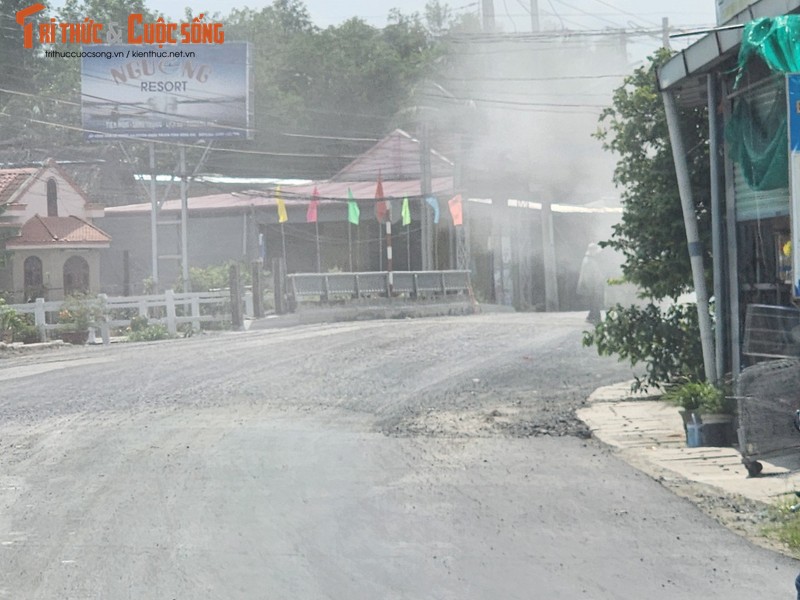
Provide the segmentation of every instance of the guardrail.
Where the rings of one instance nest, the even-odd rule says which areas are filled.
[[[450,271],[388,272],[336,273],[313,274],[305,273],[287,275],[290,292],[296,302],[312,300],[327,302],[339,299],[357,299],[367,297],[406,297],[414,299],[460,294],[471,295],[470,271]]]

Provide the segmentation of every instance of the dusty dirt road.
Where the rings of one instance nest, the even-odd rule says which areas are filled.
[[[364,322],[242,333],[147,344],[63,350],[0,360],[0,598],[29,599],[377,599],[571,599],[718,599],[792,598],[796,562],[756,547],[714,523],[694,507],[606,452],[571,415],[595,387],[630,378],[630,371],[579,346],[583,315],[504,314],[420,320]]]

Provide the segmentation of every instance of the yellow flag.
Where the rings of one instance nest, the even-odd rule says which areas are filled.
[[[288,221],[288,217],[286,209],[285,203],[280,194],[280,186],[277,186],[275,192],[275,196],[277,204],[278,216],[278,222],[281,223]]]

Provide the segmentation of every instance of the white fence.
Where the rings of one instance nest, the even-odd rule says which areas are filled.
[[[175,334],[179,325],[190,323],[195,331],[200,330],[202,323],[231,321],[230,294],[228,290],[206,292],[180,293],[168,289],[164,294],[139,296],[109,297],[102,293],[97,298],[103,302],[106,317],[100,328],[104,341],[108,338],[110,328],[131,326],[131,314],[135,309],[136,314],[147,318],[149,323],[159,323],[165,325],[170,333]],[[48,332],[58,329],[58,315],[63,305],[63,301],[47,301],[39,297],[34,303],[9,305],[18,313],[34,314],[35,325],[39,331],[42,342],[49,338]],[[252,297],[249,293],[245,295],[245,314],[252,314]],[[202,310],[203,306],[212,306],[217,308],[210,310]],[[120,311],[126,311],[130,314],[124,317],[120,316]]]

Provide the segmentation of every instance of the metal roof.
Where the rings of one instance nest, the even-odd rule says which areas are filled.
[[[353,198],[361,202],[375,201],[376,181],[327,181],[319,183],[280,187],[280,195],[287,207],[298,206],[306,206],[316,187],[321,204],[343,203],[349,199],[348,190],[352,192]],[[240,213],[249,211],[253,208],[276,207],[276,189],[267,191],[236,192],[194,197],[188,199],[189,212],[217,212]],[[405,197],[420,197],[420,183],[417,179],[408,181],[382,181],[385,199],[401,199]],[[148,214],[152,208],[150,203],[144,203],[105,208],[105,217]],[[438,177],[431,180],[433,195],[447,197],[454,194],[453,177]],[[163,203],[160,210],[168,212],[179,212],[181,205],[180,200],[170,200]]]
[[[686,94],[701,93],[706,83],[696,78],[706,74],[725,61],[735,58],[742,40],[743,25],[753,20],[764,17],[772,17],[800,12],[800,0],[760,0],[737,15],[724,26],[713,31],[677,54],[660,68],[658,74],[659,87],[663,90],[681,91]]]
[[[375,181],[380,174],[384,179],[396,180],[404,180],[419,179],[421,175],[420,154],[420,142],[401,129],[395,129],[331,178],[331,181],[343,182],[364,181]],[[433,177],[453,176],[454,171],[454,163],[432,149],[430,155],[431,172]]]

